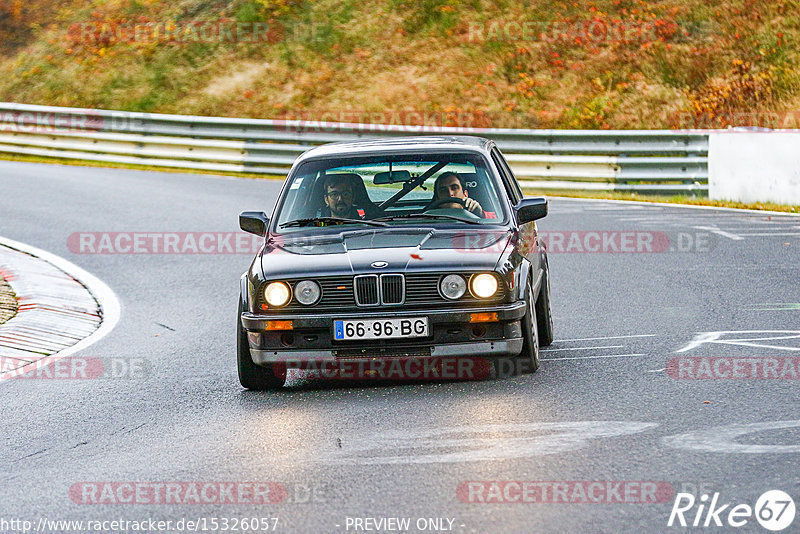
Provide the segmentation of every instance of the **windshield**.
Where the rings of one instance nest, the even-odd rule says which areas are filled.
[[[407,155],[335,158],[305,162],[296,170],[276,213],[276,230],[280,233],[297,231],[310,227],[339,226],[397,226],[450,224],[454,225],[498,224],[505,220],[506,212],[495,181],[488,172],[486,162],[480,155],[466,154],[428,154],[417,156]]]

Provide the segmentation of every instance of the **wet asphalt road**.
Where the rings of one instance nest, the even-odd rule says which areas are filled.
[[[0,384],[3,429],[0,447],[0,520],[198,520],[230,520],[247,517],[278,518],[278,532],[391,531],[387,518],[409,519],[410,531],[493,532],[666,532],[676,492],[719,494],[719,503],[752,504],[767,490],[785,490],[800,506],[800,382],[783,372],[784,379],[675,379],[669,359],[685,357],[767,358],[800,356],[800,310],[800,217],[557,199],[539,229],[564,240],[560,250],[550,250],[552,297],[556,336],[537,374],[482,382],[356,383],[293,375],[284,391],[261,393],[242,391],[236,378],[234,325],[239,276],[251,262],[251,254],[78,254],[67,243],[78,232],[236,232],[240,210],[272,208],[281,184],[275,181],[2,162],[0,166],[0,235],[56,253],[97,276],[113,288],[122,304],[122,320],[113,332],[80,355],[146,362],[146,377],[93,380],[19,380]],[[83,504],[80,483],[123,482],[277,482],[287,489],[286,498],[274,504]],[[581,502],[572,483],[567,502],[474,502],[498,488],[515,488],[501,481],[566,482],[623,482],[652,481],[667,492],[657,503]],[[620,232],[662,232],[673,250],[649,253],[581,252],[588,231]],[[740,531],[766,532],[752,516]],[[719,332],[711,343],[690,343],[706,332]],[[459,493],[470,480],[488,482]],[[786,531],[800,531],[799,518]],[[697,505],[685,514],[694,521]],[[369,517],[384,523],[357,522]]]

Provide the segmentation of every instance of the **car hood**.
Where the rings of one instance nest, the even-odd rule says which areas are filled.
[[[294,237],[290,235],[270,236],[261,254],[261,264],[266,278],[295,278],[309,275],[318,276],[388,272],[419,272],[430,271],[439,272],[447,269],[462,270],[493,270],[511,235],[511,230],[503,228],[499,229],[442,230],[434,229],[403,230],[376,228],[367,230],[359,230],[331,235]],[[386,267],[378,268],[371,266],[375,262],[386,262]]]

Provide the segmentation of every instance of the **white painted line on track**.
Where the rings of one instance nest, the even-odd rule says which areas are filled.
[[[41,369],[62,358],[69,356],[94,344],[112,331],[119,321],[121,314],[121,305],[112,289],[102,281],[90,273],[65,259],[46,251],[30,245],[6,238],[0,236],[0,244],[34,256],[53,265],[71,276],[86,287],[96,300],[100,307],[102,314],[102,321],[99,327],[92,333],[75,344],[65,349],[37,360],[26,366],[19,368],[20,372],[27,372],[31,366]],[[9,382],[14,379],[1,379],[0,383]]]
[[[707,231],[714,234],[726,237],[732,240],[743,240],[744,238],[736,234],[730,233],[720,229],[716,227],[700,226],[694,226],[691,228]]]
[[[746,220],[734,219],[730,219],[721,221],[725,223],[727,228],[731,228],[748,229],[758,225],[762,228],[768,227],[779,228],[787,230],[794,229],[800,229],[796,220],[787,220],[773,219],[767,220],[751,218],[744,219]]]
[[[594,359],[611,358],[635,357],[639,356],[643,356],[646,354],[640,353],[633,354],[609,355],[590,356],[574,357],[552,358],[540,358],[540,361],[548,361],[571,360]]]
[[[666,370],[666,368],[662,368],[662,369],[649,370],[646,372],[650,373],[653,373],[662,372]]]
[[[800,347],[787,347],[771,345],[765,345],[753,343],[729,341],[724,343],[730,345],[747,347],[758,348],[763,348],[776,350],[793,351],[800,351]]]
[[[750,343],[752,341],[764,341],[794,339],[800,338],[800,331],[795,330],[791,331],[781,330],[745,330],[741,331],[726,331],[704,332],[696,334],[693,340],[688,344],[675,352],[679,353],[686,352],[694,349],[704,344],[713,344],[743,346],[781,350],[796,351],[800,351],[800,347],[789,347]],[[785,334],[785,335],[749,338],[722,338],[728,334]]]
[[[790,232],[786,233],[780,232],[775,232],[771,233],[743,233],[738,235],[748,237],[763,236],[767,237],[772,236],[800,236],[800,232]]]
[[[777,431],[800,428],[800,420],[782,420],[780,421],[767,421],[745,424],[734,424],[701,429],[683,434],[670,436],[661,439],[662,443],[669,447],[698,451],[731,454],[777,454],[784,453],[795,454],[800,453],[800,444],[782,445],[743,443],[739,442],[740,437],[758,432],[769,432],[770,436]]]
[[[742,213],[774,215],[789,217],[800,217],[800,213],[793,213],[777,211],[763,210],[710,206],[670,203],[636,201],[605,199],[599,199],[572,197],[564,197],[556,195],[544,195],[548,198],[558,199],[560,201],[587,202],[617,204],[633,206],[656,206],[666,208],[705,210],[728,212],[729,214]]]
[[[645,217],[621,217],[615,218],[620,221],[631,222],[657,222],[657,218],[653,216],[649,216]]]
[[[627,212],[632,208],[629,206],[604,206],[600,207],[594,207],[586,208],[587,211],[616,211]],[[643,209],[638,206],[634,209]]]
[[[725,343],[729,341],[734,342],[741,342],[758,341],[771,340],[794,339],[800,338],[800,334],[791,334],[793,335],[781,336],[761,337],[726,340],[719,341],[721,343]]]
[[[655,423],[612,421],[575,421],[577,422],[553,423],[476,424],[459,426],[444,426],[440,424],[428,427],[422,426],[409,429],[380,429],[366,435],[355,434],[347,438],[347,446],[343,448],[334,447],[319,455],[315,455],[312,461],[342,465],[415,464],[438,464],[460,462],[490,462],[506,460],[516,460],[542,455],[569,453],[591,445],[593,440],[628,436],[658,427]]]
[[[772,235],[781,233],[790,234],[795,234],[800,233],[800,230],[792,227],[758,227],[754,226],[742,227],[725,225],[722,229],[740,236],[755,235]]]
[[[569,351],[581,350],[600,349],[623,348],[623,346],[596,346],[594,347],[577,347],[567,348],[545,349],[541,349],[542,352]]]
[[[643,335],[634,335],[612,336],[601,337],[583,338],[568,339],[558,340],[553,341],[555,342],[560,342],[583,341],[595,340],[616,339],[628,338],[651,337],[655,337],[657,334],[645,334]]]

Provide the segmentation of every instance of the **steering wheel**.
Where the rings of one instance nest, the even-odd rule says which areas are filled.
[[[461,218],[476,219],[480,219],[480,217],[467,209],[465,200],[457,197],[452,197],[435,200],[424,213],[428,214],[445,215]],[[460,207],[450,208],[445,208],[439,207],[446,204],[458,204]]]
[[[468,211],[466,207],[466,203],[464,199],[457,197],[448,197],[444,198],[438,199],[432,202],[426,210],[426,212],[436,209],[445,204],[457,203],[461,205],[461,207]]]

